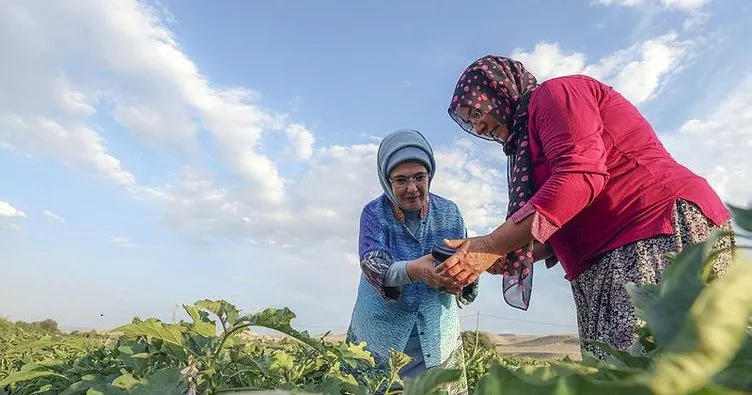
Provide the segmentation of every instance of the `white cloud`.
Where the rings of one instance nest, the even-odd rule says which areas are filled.
[[[168,147],[177,145],[181,148],[193,148],[196,126],[178,103],[153,103],[149,105],[119,106],[115,107],[113,114],[115,120],[132,132],[145,143],[156,146]]]
[[[585,74],[611,84],[621,93],[635,104],[643,103],[654,97],[667,77],[681,69],[681,60],[685,58],[693,42],[679,40],[677,33],[669,33],[664,35],[632,45],[628,48],[616,51],[595,63],[587,64],[587,56],[581,52],[566,53],[558,43],[540,42],[530,53],[520,48],[513,50],[512,57],[522,61],[531,72],[541,81],[560,76],[572,74]]]
[[[685,14],[686,18],[682,24],[682,30],[687,32],[702,26],[708,19],[709,13],[705,11],[707,5],[711,3],[711,0],[594,0],[590,4],[598,5],[630,7],[636,10],[641,14],[635,26],[635,32],[646,31],[657,24],[661,15],[666,12],[677,12]]]
[[[0,61],[0,74],[13,82],[7,96],[0,96],[0,113],[10,126],[10,143],[44,153],[81,168],[91,168],[129,189],[146,190],[107,147],[101,130],[93,126],[93,115],[110,116],[143,143],[175,153],[195,149],[198,130],[210,132],[212,154],[227,165],[238,182],[233,187],[217,184],[213,174],[191,164],[178,179],[164,186],[150,187],[151,196],[160,196],[165,208],[165,222],[177,232],[203,242],[226,237],[295,250],[325,240],[335,240],[346,253],[354,250],[358,217],[363,204],[380,193],[374,166],[377,144],[314,147],[315,135],[302,124],[288,122],[286,116],[268,111],[259,105],[260,94],[239,87],[215,88],[180,47],[155,10],[139,2],[125,1],[107,7],[97,2],[76,2],[52,1],[3,4],[0,15],[8,45],[22,41],[16,62]],[[584,53],[565,54],[557,44],[541,43],[529,54],[521,50],[514,52],[544,79],[560,73],[589,72],[614,81],[618,88],[637,101],[645,101],[658,90],[659,81],[676,66],[685,45],[671,34],[615,52],[597,63],[588,65]],[[472,233],[482,232],[500,223],[506,208],[505,179],[502,162],[488,163],[478,151],[492,149],[488,144],[461,142],[436,149],[439,172],[432,190],[458,202]],[[268,151],[261,151],[264,130],[285,131],[296,159],[307,161],[301,177],[283,179]],[[36,89],[49,95],[23,94]]]
[[[286,130],[288,138],[293,145],[296,157],[301,160],[306,160],[311,158],[313,154],[313,147],[315,140],[313,133],[306,129],[305,125],[297,124],[289,124]]]
[[[8,203],[4,201],[0,201],[0,217],[26,217],[24,212],[17,209]]]
[[[662,7],[668,9],[676,9],[686,11],[691,11],[699,9],[705,6],[711,2],[711,0],[596,0],[594,3],[604,5],[615,5],[627,7]]]
[[[675,8],[685,10],[692,10],[704,7],[705,5],[709,4],[712,0],[662,0],[663,5],[669,8]]]
[[[249,203],[247,196],[254,192],[247,188],[220,188],[195,171],[186,171],[180,181],[166,188],[163,193],[172,197],[166,208],[167,212],[166,221],[174,230],[196,240],[207,242],[216,237],[250,240],[296,251],[314,246],[327,240],[336,240],[344,252],[350,252],[355,248],[358,229],[358,219],[363,206],[382,192],[376,173],[376,143],[347,146],[327,146],[316,150],[310,160],[310,166],[302,178],[290,187],[290,205],[276,209]],[[487,147],[461,139],[450,146],[434,147],[438,172],[431,191],[453,200],[460,206],[468,226],[475,231],[485,231],[499,224],[505,211],[506,191],[505,187],[506,179],[500,162],[490,163],[479,159],[478,151]]]
[[[281,207],[254,204],[252,197],[256,190],[245,186],[234,188],[219,188],[204,175],[195,170],[186,170],[179,181],[165,188],[163,192],[173,198],[166,208],[166,222],[178,232],[198,240],[207,241],[215,237],[251,240],[258,243],[272,244],[279,248],[303,249],[329,239],[337,240],[349,245],[348,251],[352,250],[353,235],[357,234],[357,219],[363,204],[377,195],[380,190],[375,171],[376,144],[322,147],[313,153],[306,173],[290,187],[289,205]]]
[[[135,186],[135,176],[122,168],[120,160],[108,153],[101,136],[83,123],[75,122],[65,125],[44,116],[32,116],[26,117],[15,114],[0,114],[0,124],[12,138],[25,146],[34,147],[34,150],[48,155],[67,165],[72,165],[82,168],[91,168],[115,182],[126,187]]]
[[[104,132],[92,126],[94,115],[110,116],[143,142],[175,151],[191,151],[195,146],[196,131],[200,128],[211,133],[217,154],[243,181],[256,187],[255,201],[280,205],[284,199],[284,183],[274,162],[259,149],[263,130],[284,130],[286,116],[272,113],[254,104],[260,95],[243,88],[215,88],[183,52],[154,9],[139,1],[123,1],[113,5],[90,1],[72,3],[64,1],[30,2],[0,4],[0,46],[13,49],[14,56],[0,60],[0,124],[5,131],[0,136],[9,143],[29,151],[47,154],[65,163],[92,170],[134,191],[143,191],[135,177],[107,147],[102,136]],[[292,129],[299,147],[296,154],[305,156],[310,137],[301,125]]]
[[[47,89],[53,93],[44,99],[31,94],[12,104],[9,96],[0,103],[0,112],[11,125],[9,143],[58,158],[60,162],[91,169],[128,188],[161,197],[166,210],[165,221],[178,232],[197,240],[207,241],[219,236],[273,244],[281,248],[301,248],[316,240],[334,239],[351,252],[361,206],[380,192],[374,169],[376,146],[371,144],[314,148],[315,135],[301,123],[288,123],[285,115],[271,112],[258,105],[259,94],[240,87],[215,88],[182,50],[155,11],[139,2],[122,2],[108,8],[96,2],[71,4],[60,2],[5,4],[6,28],[32,44],[19,48],[21,63],[0,62],[0,71],[9,70],[5,75],[32,75],[36,78],[20,78],[11,92]],[[228,187],[216,184],[213,175],[197,167],[188,167],[180,178],[161,187],[143,187],[104,142],[105,131],[92,126],[94,115],[111,117],[144,144],[174,152],[195,150],[198,129],[211,133],[213,156],[221,159],[238,179],[238,186]],[[437,179],[436,190],[458,198],[470,225],[479,228],[488,227],[500,214],[494,203],[500,187],[488,181],[491,168],[486,173],[479,161],[465,158],[461,146],[439,154],[447,157],[446,177]],[[283,180],[268,151],[262,151],[261,141],[265,130],[285,131],[295,158],[307,162],[308,168],[298,179]],[[81,31],[94,31],[98,34],[85,34]]]
[[[738,204],[745,204],[749,201],[752,188],[752,163],[749,153],[752,149],[752,113],[749,109],[752,102],[752,78],[740,78],[741,82],[734,91],[726,94],[716,110],[699,115],[698,119],[689,120],[677,131],[659,134],[668,149],[679,161],[707,179],[724,200]],[[524,62],[532,72],[544,79],[575,73],[581,73],[605,80],[636,104],[645,103],[658,94],[667,77],[684,67],[682,61],[691,56],[690,50],[695,43],[678,40],[677,35],[672,33],[615,52],[593,64],[588,64],[584,53],[566,53],[559,44],[539,43],[531,53],[518,49],[513,56]]]
[[[689,15],[682,24],[682,28],[685,32],[693,30],[702,26],[707,22],[710,16],[708,12],[695,11],[689,14]]]
[[[438,171],[433,189],[434,192],[453,200],[459,205],[470,232],[487,232],[502,223],[506,212],[507,193],[506,186],[506,176],[504,163],[499,160],[480,160],[488,157],[480,151],[490,145],[495,144],[481,141],[460,140],[450,147],[440,147],[435,153]],[[503,155],[499,146],[495,156],[500,159]]]
[[[747,205],[752,199],[752,135],[752,73],[740,79],[741,82],[735,89],[728,93],[715,109],[697,119],[692,119],[683,124],[678,131],[661,135],[662,140],[671,153],[682,163],[698,174],[704,176],[725,201],[739,205]]]
[[[67,221],[66,220],[65,218],[52,212],[48,210],[44,210],[43,213],[49,223],[58,223],[63,224]]]
[[[114,236],[110,238],[110,242],[124,248],[137,247],[138,245],[132,242],[129,238]]]
[[[544,41],[537,43],[532,52],[528,52],[521,48],[515,48],[512,53],[511,57],[522,62],[528,70],[534,74],[539,81],[543,81],[554,77],[572,74],[582,73],[586,67],[587,57],[584,53],[576,52],[569,54],[564,53],[559,43],[552,43]]]
[[[3,149],[23,156],[27,158],[27,159],[31,159],[32,155],[26,152],[23,152],[19,151],[17,147],[9,143],[2,141],[0,141],[0,149]]]
[[[4,149],[10,151],[16,151],[17,149],[15,146],[6,142],[0,141],[0,149]]]

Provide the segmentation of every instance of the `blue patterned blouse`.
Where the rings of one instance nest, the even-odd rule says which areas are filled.
[[[465,224],[457,205],[448,199],[429,193],[428,209],[421,212],[421,224],[414,235],[405,224],[403,214],[383,195],[367,204],[362,211],[360,219],[359,251],[362,273],[348,334],[348,341],[355,343],[366,342],[368,349],[380,363],[384,363],[391,347],[399,352],[404,350],[412,331],[416,325],[426,368],[435,367],[444,362],[460,343],[460,324],[458,314],[458,303],[466,304],[472,302],[477,294],[477,282],[466,287],[462,297],[458,298],[451,294],[436,290],[421,282],[414,282],[398,287],[388,287],[383,284],[386,274],[392,262],[412,260],[428,254],[435,245],[443,245],[443,239],[458,239],[466,237]]]

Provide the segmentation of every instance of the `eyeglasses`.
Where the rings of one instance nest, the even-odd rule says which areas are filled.
[[[450,117],[467,133],[479,138],[489,141],[494,141],[503,143],[504,141],[492,136],[478,133],[474,131],[474,125],[485,115],[476,109],[471,109],[467,107],[463,107],[469,109],[469,120],[466,120],[458,113],[456,108],[452,108],[448,110]],[[463,108],[460,105],[458,108]]]
[[[393,186],[406,187],[412,179],[416,185],[423,185],[427,181],[429,177],[427,173],[423,172],[424,173],[418,173],[411,176],[399,176],[389,179]]]

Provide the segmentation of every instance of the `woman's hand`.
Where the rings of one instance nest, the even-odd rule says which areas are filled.
[[[498,260],[501,265],[506,254],[495,249],[488,236],[483,236],[457,240],[444,240],[446,246],[456,249],[457,253],[443,262],[438,268],[440,273],[451,277],[461,286],[467,285],[473,282],[485,271],[493,267]]]
[[[534,262],[536,262],[547,259],[553,256],[553,251],[548,243],[541,243],[537,241],[534,241],[533,252]],[[501,259],[493,263],[491,267],[485,271],[489,273],[495,275],[499,275],[503,274],[504,270],[504,266],[505,260]]]
[[[435,289],[440,289],[447,292],[454,293],[459,293],[462,289],[456,285],[454,280],[449,276],[439,272],[435,260],[430,253],[415,260],[411,261],[407,264],[407,272],[409,277],[415,281],[420,281]]]

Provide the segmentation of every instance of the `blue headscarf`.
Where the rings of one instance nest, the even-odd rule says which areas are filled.
[[[413,160],[421,162],[425,165],[430,175],[429,182],[432,180],[436,169],[432,148],[423,135],[418,131],[410,129],[401,129],[392,132],[382,139],[380,144],[377,156],[377,167],[378,175],[383,191],[394,204],[398,206],[398,201],[394,195],[389,180],[389,174],[394,168],[401,163],[409,160]]]

